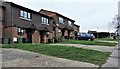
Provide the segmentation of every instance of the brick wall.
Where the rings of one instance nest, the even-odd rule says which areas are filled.
[[[40,34],[38,30],[35,30],[32,36],[32,43],[40,43]]]
[[[68,36],[68,32],[69,31],[65,30],[64,36]]]
[[[3,21],[4,15],[4,11],[2,7],[0,7],[0,43],[2,43],[3,33]]]
[[[18,27],[12,27],[12,35],[14,39],[14,37],[17,38],[27,38],[26,30],[24,30],[24,35],[18,35]]]
[[[52,39],[53,37],[53,32],[50,32],[49,35],[49,39]]]
[[[24,34],[25,35],[18,35],[18,27],[6,27],[8,28],[4,28],[4,38],[10,38],[10,43],[13,43],[13,38],[27,38],[27,35],[25,31]]]
[[[44,36],[44,43],[48,43],[47,40],[46,34],[44,34],[43,38]]]
[[[79,27],[75,26],[74,27],[74,31],[80,32],[79,31]]]

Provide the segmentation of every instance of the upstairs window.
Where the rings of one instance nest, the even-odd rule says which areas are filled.
[[[18,28],[18,35],[24,35],[24,29],[22,28]]]
[[[71,26],[72,26],[72,22],[70,21],[68,21],[68,25]]]
[[[28,19],[31,19],[31,15],[32,14],[28,13]]]
[[[41,18],[42,24],[49,24],[49,19],[45,17],[43,17]]]
[[[61,17],[59,17],[59,23],[64,23],[64,19]]]
[[[20,17],[24,18],[25,19],[32,19],[31,13],[21,10],[20,11]]]
[[[20,17],[23,17],[24,15],[24,13],[21,9],[20,11]]]
[[[28,19],[27,18],[27,13],[28,12],[24,11],[24,18]]]

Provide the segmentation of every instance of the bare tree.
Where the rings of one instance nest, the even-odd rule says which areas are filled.
[[[118,18],[119,18],[118,15],[115,15],[115,16],[112,21],[112,26],[117,29],[118,25],[119,25]]]

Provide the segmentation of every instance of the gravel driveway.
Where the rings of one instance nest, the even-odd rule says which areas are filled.
[[[1,49],[0,50],[2,50],[2,66],[5,67],[97,67],[99,66],[89,63],[83,62],[70,60],[61,58],[58,58],[50,56],[40,54],[27,51],[16,49],[12,49],[13,48],[9,49]]]

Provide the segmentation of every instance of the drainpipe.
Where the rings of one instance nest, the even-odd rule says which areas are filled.
[[[12,15],[12,3],[10,3],[11,12],[10,17],[11,15],[11,24],[13,27],[12,18],[13,20]],[[11,27],[11,35],[10,42],[12,40],[12,42],[14,45],[13,41],[13,29]],[[12,38],[12,39],[11,39],[11,38]]]
[[[68,39],[70,39],[70,31],[68,29]]]

